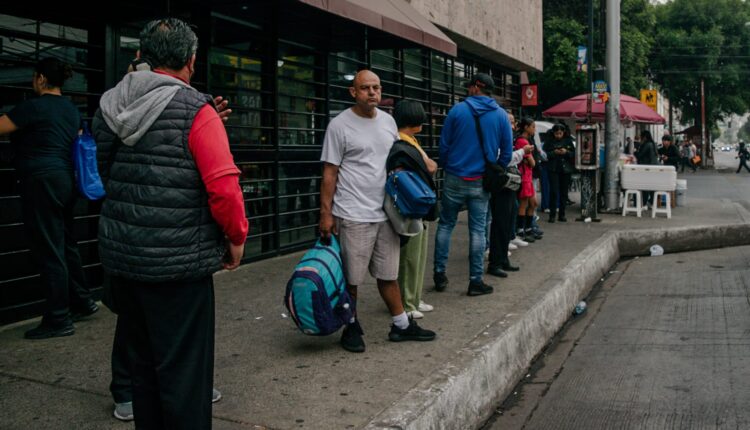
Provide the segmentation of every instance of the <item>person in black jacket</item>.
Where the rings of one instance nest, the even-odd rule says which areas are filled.
[[[550,186],[550,213],[548,221],[554,223],[557,214],[557,219],[561,222],[566,222],[565,212],[568,188],[570,181],[570,177],[574,170],[575,149],[572,141],[569,137],[565,137],[565,126],[561,124],[556,124],[551,131],[553,137],[544,143],[543,148],[548,157],[548,166]]]
[[[677,171],[680,164],[681,157],[680,152],[676,145],[673,144],[671,135],[664,135],[662,138],[662,142],[663,146],[659,152],[661,159],[665,165],[673,165]]]
[[[740,142],[737,159],[739,157],[740,163],[736,172],[738,175],[744,166],[750,173],[750,167],[748,167],[747,162],[750,158],[750,150],[749,152],[746,145],[744,142]]]
[[[44,58],[35,66],[32,84],[38,97],[22,102],[6,115],[0,117],[0,135],[9,134],[15,157],[14,164],[19,181],[24,223],[33,256],[40,273],[40,282],[46,291],[45,311],[40,326],[25,332],[26,339],[41,339],[75,334],[73,322],[97,312],[98,308],[87,286],[77,242],[73,236],[74,208],[77,198],[72,159],[72,148],[80,127],[80,115],[75,105],[61,93],[62,84],[73,74],[70,66],[54,58]]]
[[[644,130],[641,134],[641,146],[635,155],[639,165],[659,165],[659,156],[657,148],[652,136],[648,130]],[[653,192],[647,191],[643,193],[644,198],[643,202],[645,208],[653,201]]]

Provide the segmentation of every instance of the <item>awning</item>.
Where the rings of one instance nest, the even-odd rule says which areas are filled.
[[[345,18],[355,21],[452,56],[457,56],[457,45],[426,18],[403,0],[300,0],[301,2]]]

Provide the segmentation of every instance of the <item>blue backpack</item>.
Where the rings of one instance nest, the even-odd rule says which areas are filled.
[[[83,133],[76,138],[73,145],[73,161],[77,186],[81,195],[90,200],[99,200],[105,196],[104,188],[98,172],[96,150],[96,144],[88,128],[88,124],[84,121],[83,126]]]
[[[401,170],[389,174],[386,181],[385,190],[391,197],[400,214],[407,218],[418,219],[425,217],[436,203],[436,194],[415,172],[407,170]]]
[[[304,333],[310,335],[323,336],[331,334],[337,331],[352,320],[354,314],[353,303],[346,289],[346,283],[344,278],[339,245],[335,238],[331,236],[331,243],[327,246],[320,239],[313,248],[306,253],[296,267],[290,279],[287,284],[284,302],[298,328]]]

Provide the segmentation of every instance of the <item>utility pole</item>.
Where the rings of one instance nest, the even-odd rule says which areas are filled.
[[[707,137],[708,130],[706,125],[705,92],[705,79],[701,77],[700,86],[700,105],[701,127],[701,145],[702,159],[701,161],[704,168],[708,166],[708,150],[709,140]]]
[[[619,197],[619,182],[618,171],[619,145],[621,137],[620,126],[620,22],[620,0],[607,0],[606,11],[607,30],[606,35],[607,46],[606,50],[607,68],[609,76],[610,97],[606,106],[606,142],[605,146],[606,160],[606,179],[605,186],[606,206],[609,211],[617,210]]]

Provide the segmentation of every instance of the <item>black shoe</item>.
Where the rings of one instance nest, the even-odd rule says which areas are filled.
[[[409,319],[409,326],[405,329],[401,329],[392,324],[388,337],[390,341],[396,342],[407,341],[431,341],[435,339],[436,333],[429,330],[423,329],[417,325],[416,321]]]
[[[529,230],[525,232],[525,234],[527,237],[531,237],[535,240],[540,240],[544,237],[543,236],[542,234],[539,234],[532,230]]]
[[[90,300],[81,308],[71,308],[71,318],[73,322],[77,322],[90,316],[97,312],[99,309],[98,305],[92,300]]]
[[[551,223],[555,223],[555,217],[554,215],[550,215],[549,219],[548,217],[548,222]]]
[[[513,272],[518,271],[521,269],[517,266],[515,266],[510,263],[506,263],[501,266],[504,271],[511,271]]]
[[[534,243],[536,240],[533,235],[524,233],[523,233],[519,235],[522,239],[523,240],[529,243]]]
[[[559,222],[567,222],[567,218],[564,216],[559,216],[558,219]]]
[[[492,276],[503,278],[507,278],[509,276],[506,272],[499,268],[488,268],[486,273]]]
[[[75,331],[73,324],[70,322],[59,325],[52,325],[42,322],[40,325],[33,329],[26,331],[24,335],[25,339],[34,339],[34,340],[51,338],[56,337],[60,337],[73,335]]]
[[[344,329],[340,342],[342,347],[349,352],[361,353],[365,351],[365,344],[362,335],[364,335],[363,331],[359,322],[355,320],[355,322],[347,325]]]
[[[448,284],[448,278],[444,272],[434,272],[433,280],[434,280],[435,291],[442,292],[447,288]]]
[[[490,294],[494,291],[493,287],[484,283],[485,282],[481,281],[471,281],[468,288],[467,296],[477,296],[481,295]]]

